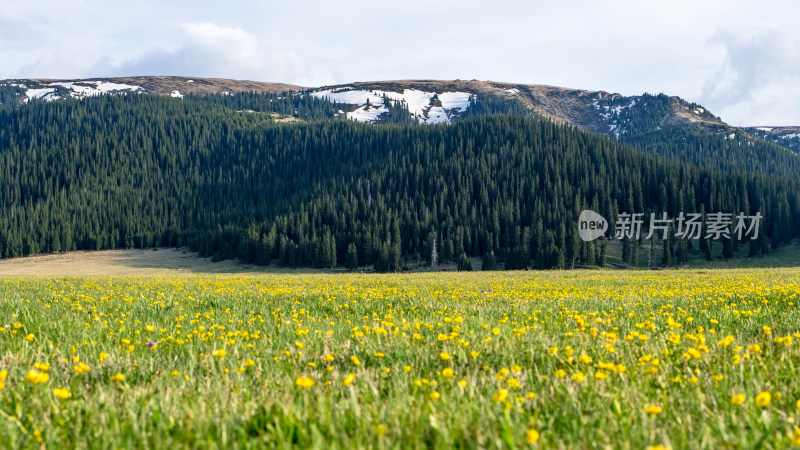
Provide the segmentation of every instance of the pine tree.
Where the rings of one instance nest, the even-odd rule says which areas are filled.
[[[432,269],[437,270],[438,268],[438,261],[439,257],[438,255],[436,242],[436,238],[434,238],[432,242],[431,254],[430,256],[431,260],[431,264],[430,265]]]
[[[599,254],[597,262],[598,266],[602,268],[605,267],[606,261],[607,240],[603,239],[600,244],[600,247]]]
[[[733,238],[727,237],[722,239],[722,257],[725,259],[729,259],[733,257]]]
[[[667,267],[672,265],[671,241],[668,236],[668,239],[663,241],[662,248],[662,257],[661,262],[662,266]]]
[[[387,244],[383,243],[380,247],[378,257],[373,265],[374,270],[381,273],[390,271],[390,261],[389,248]]]
[[[467,257],[466,253],[462,252],[459,257],[457,266],[457,270],[460,271],[471,271],[473,270],[470,259]]]
[[[400,240],[397,238],[391,248],[389,254],[389,271],[399,271],[401,268],[401,259],[402,257]]]
[[[493,251],[490,251],[483,255],[481,270],[484,271],[490,271],[497,270],[497,261],[495,255]]]
[[[337,252],[336,241],[335,236],[331,235],[329,239],[329,248],[327,254],[328,256],[327,267],[332,268],[336,266],[338,261],[337,260]]]
[[[357,269],[358,265],[358,257],[357,248],[355,243],[350,243],[347,248],[346,256],[345,261],[345,267],[349,270],[353,271],[353,270]]]
[[[688,243],[687,239],[680,239],[678,243],[678,247],[676,255],[679,264],[684,265],[688,260],[689,252],[688,247]]]
[[[631,263],[631,243],[628,237],[623,237],[622,242],[622,259],[623,263]]]

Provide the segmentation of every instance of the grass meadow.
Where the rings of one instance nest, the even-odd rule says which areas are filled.
[[[7,448],[454,448],[787,448],[800,443],[800,268],[779,269],[434,273],[387,275],[302,274],[27,277],[0,277],[0,443]]]

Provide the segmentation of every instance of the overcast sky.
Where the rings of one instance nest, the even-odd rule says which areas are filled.
[[[285,1],[247,0],[139,0],[135,2],[112,0],[9,0],[0,9],[0,78],[76,78],[135,75],[175,75],[230,78],[292,83],[307,86],[390,79],[474,79],[563,86],[633,95],[645,92],[676,95],[701,104],[733,125],[800,125],[800,4],[797,0],[753,1],[727,0],[618,0],[478,1],[468,0],[342,1],[292,0]]]

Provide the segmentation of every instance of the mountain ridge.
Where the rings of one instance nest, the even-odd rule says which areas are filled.
[[[130,77],[100,77],[80,79],[54,79],[42,78],[1,80],[0,87],[20,89],[18,101],[24,102],[34,98],[53,100],[66,96],[81,97],[98,94],[130,91],[181,97],[185,95],[232,94],[247,92],[278,94],[285,92],[315,93],[345,90],[371,92],[390,92],[401,93],[407,90],[418,91],[435,95],[452,92],[459,92],[479,96],[493,96],[505,101],[518,101],[532,111],[557,122],[572,125],[584,130],[623,140],[633,134],[675,126],[684,126],[727,135],[740,130],[743,139],[761,139],[800,155],[800,127],[737,127],[726,123],[703,106],[676,96],[642,94],[630,96],[609,92],[569,88],[550,85],[491,81],[487,80],[435,80],[431,79],[367,81],[311,87],[283,83],[182,76],[134,76]],[[343,108],[338,116],[363,121],[380,122],[380,112],[360,102]],[[437,100],[431,96],[429,107],[415,117],[423,123],[435,123],[457,117],[466,110],[466,104],[461,105],[461,110],[439,110],[437,119],[428,121],[427,113]],[[632,122],[651,115],[644,127]],[[660,108],[657,114],[646,109]]]
[[[438,92],[465,91],[474,94],[491,94],[510,99],[517,98],[537,112],[556,121],[575,125],[587,130],[602,133],[601,129],[591,129],[594,125],[591,121],[581,120],[582,112],[570,107],[566,100],[581,100],[590,106],[594,101],[614,102],[639,98],[643,95],[626,96],[601,90],[589,90],[541,84],[531,84],[482,80],[454,80],[412,79],[364,81],[310,87],[286,83],[183,76],[132,76],[128,77],[96,77],[72,79],[38,78],[0,80],[0,84],[31,82],[38,85],[49,85],[55,83],[83,83],[100,81],[139,86],[144,92],[170,96],[175,90],[183,94],[216,94],[244,92],[263,92],[278,93],[288,91],[314,91],[345,88],[390,90],[397,89],[414,89]],[[719,125],[729,125],[701,106],[677,96],[669,96],[681,107],[675,110],[676,121],[703,122]],[[749,126],[736,128],[758,128]],[[789,127],[769,127],[774,128],[793,128]]]

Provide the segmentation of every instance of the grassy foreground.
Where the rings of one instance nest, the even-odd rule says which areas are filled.
[[[48,446],[52,448],[314,447],[318,448],[523,447],[705,448],[744,447],[784,448],[800,444],[800,269],[634,272],[602,271],[384,275],[300,275],[43,278],[0,278],[0,442],[11,448]]]

